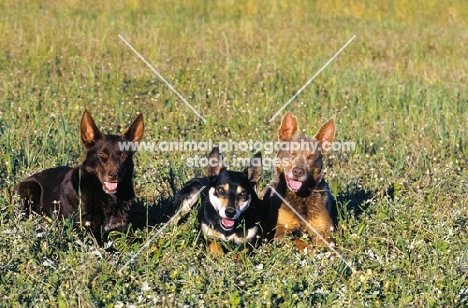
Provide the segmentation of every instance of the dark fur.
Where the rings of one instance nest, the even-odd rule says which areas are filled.
[[[83,163],[76,167],[59,167],[48,169],[33,175],[15,186],[15,192],[20,196],[22,206],[27,210],[53,217],[73,217],[76,223],[80,222],[80,211],[79,206],[81,200],[81,222],[93,232],[97,239],[103,234],[113,230],[124,230],[128,224],[128,213],[135,195],[132,180],[134,166],[132,158],[134,151],[121,151],[118,143],[128,141],[139,142],[143,135],[144,127],[142,114],[138,115],[128,130],[122,136],[101,134],[87,110],[83,114],[81,122],[81,140],[87,150]]]
[[[334,240],[332,236],[336,221],[336,203],[324,178],[323,161],[323,151],[318,149],[314,151],[312,147],[308,149],[301,148],[297,150],[285,149],[280,148],[276,156],[284,162],[275,169],[275,178],[270,185],[327,241],[334,244]],[[315,248],[301,240],[303,232],[307,232],[312,239],[314,245],[324,245],[323,241],[279,198],[268,186],[261,195],[266,200],[270,200],[270,214],[267,229],[272,231],[269,236],[278,239],[283,238],[287,233],[293,236],[295,245],[303,252],[306,248],[312,252]],[[302,142],[312,142],[323,148],[324,143],[332,143],[335,132],[334,120],[329,120],[323,125],[313,138],[300,136],[296,118],[289,111],[284,117],[278,133],[280,143]]]
[[[188,182],[184,186],[176,195],[174,201],[174,206],[182,209],[182,216],[190,211],[199,199],[193,196],[205,185],[200,195],[202,201],[198,213],[198,218],[203,235],[207,242],[209,251],[216,254],[224,254],[224,249],[219,245],[218,240],[231,241],[249,251],[255,246],[261,237],[262,229],[260,225],[261,215],[264,211],[255,191],[256,186],[260,179],[262,170],[260,153],[256,154],[251,162],[251,166],[242,172],[228,171],[222,165],[222,157],[217,147],[212,149],[209,159],[213,166],[208,166],[208,177],[196,178]],[[232,228],[223,227],[222,221],[232,223]],[[243,203],[246,209],[241,213],[240,209]],[[236,220],[227,219],[239,216]]]

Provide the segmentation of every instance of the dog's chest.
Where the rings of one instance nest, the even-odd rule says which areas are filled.
[[[127,215],[132,201],[127,201],[119,200],[115,195],[101,194],[95,194],[91,196],[86,196],[82,199],[83,213],[82,212],[84,224],[89,226],[94,230],[98,231],[101,227],[105,233],[111,230],[123,230],[127,223],[128,218]]]
[[[256,237],[258,230],[258,226],[256,225],[246,230],[242,230],[242,232],[234,232],[227,234],[225,234],[212,228],[211,226],[205,223],[202,223],[201,226],[202,231],[206,237],[214,238],[226,241],[232,241],[236,244],[239,245],[243,244],[246,240],[248,241],[253,239]]]
[[[315,212],[320,212],[324,210],[327,210],[328,206],[327,205],[329,200],[327,192],[323,190],[312,190],[308,196],[299,196],[294,192],[287,190],[286,194],[285,199],[289,205],[293,208],[301,215],[305,217],[314,213]],[[289,208],[288,204],[283,204],[283,207]]]

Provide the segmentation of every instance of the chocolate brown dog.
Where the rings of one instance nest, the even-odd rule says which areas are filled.
[[[307,247],[307,251],[313,251],[314,247],[307,244],[301,239],[303,232],[307,232],[312,239],[313,245],[324,245],[323,241],[316,234],[307,224],[317,231],[327,242],[334,243],[333,234],[335,222],[335,209],[336,203],[324,178],[323,155],[327,147],[330,147],[335,135],[335,120],[331,119],[324,123],[313,137],[303,137],[299,133],[297,118],[288,112],[284,117],[278,131],[279,149],[277,156],[282,163],[275,168],[275,178],[270,185],[277,193],[268,187],[262,193],[263,198],[269,198],[270,204],[270,213],[268,229],[272,230],[273,237],[280,240],[288,233],[295,238],[294,243],[303,253]],[[292,210],[290,206],[305,219],[306,223]]]
[[[81,140],[87,151],[83,163],[76,167],[58,167],[45,170],[29,177],[15,186],[15,192],[20,196],[23,209],[50,216],[73,217],[76,223],[80,222],[91,230],[98,240],[104,235],[113,230],[124,230],[128,224],[128,214],[135,194],[132,179],[134,167],[132,157],[135,151],[123,148],[126,142],[138,142],[142,139],[144,130],[143,115],[138,115],[129,128],[122,136],[102,134],[87,110],[85,110],[81,120]]]

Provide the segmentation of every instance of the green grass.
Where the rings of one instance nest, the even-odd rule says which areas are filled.
[[[5,1],[0,3],[0,287],[0,306],[118,307],[141,306],[275,306],[294,307],[327,306],[416,306],[441,307],[464,306],[468,304],[467,140],[468,3],[464,1],[276,1],[129,1],[107,2],[63,1]],[[159,227],[161,218],[172,194],[170,180],[178,186],[204,170],[184,166],[185,157],[209,153],[165,152],[143,152],[137,153],[135,182],[141,214],[151,226],[122,237],[118,242],[120,253],[111,254],[96,246],[89,234],[74,231],[70,221],[23,217],[11,195],[15,183],[31,174],[49,167],[79,164],[85,149],[79,144],[79,118],[86,107],[105,133],[121,133],[139,111],[145,115],[145,141],[209,140],[274,141],[282,114],[269,124],[268,119],[355,33],[356,39],[285,109],[297,115],[303,134],[312,135],[323,121],[333,116],[337,122],[337,139],[357,142],[355,152],[334,153],[327,158],[327,178],[340,204],[340,221],[335,237],[344,256],[358,272],[353,274],[330,252],[312,256],[301,256],[288,241],[264,245],[239,265],[232,261],[233,253],[216,259],[197,244],[195,215],[182,225],[167,229],[119,275],[118,271]],[[165,84],[117,37],[121,34],[208,120],[204,125]],[[265,170],[263,184],[271,180],[271,171]],[[252,153],[234,153],[245,158]]]

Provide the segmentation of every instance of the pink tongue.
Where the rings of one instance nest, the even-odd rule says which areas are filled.
[[[293,179],[289,180],[289,184],[291,187],[291,188],[296,190],[300,188],[302,184],[302,182],[293,180],[291,180]]]
[[[222,223],[224,226],[229,228],[233,226],[235,222],[234,220],[226,219],[227,218],[222,218]]]
[[[104,185],[107,190],[112,191],[116,190],[117,188],[117,183],[115,182],[104,182]]]

